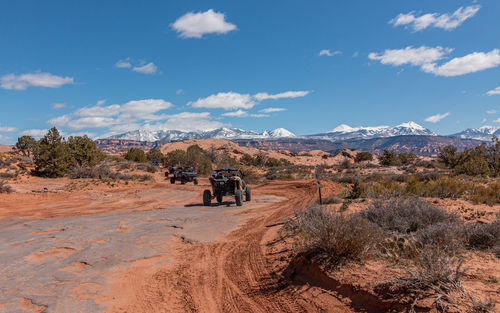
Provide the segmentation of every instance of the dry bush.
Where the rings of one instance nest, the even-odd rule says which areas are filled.
[[[135,165],[136,169],[136,170],[143,171],[151,173],[156,173],[157,171],[157,167],[151,164],[141,163],[139,163]]]
[[[314,168],[312,166],[296,165],[290,165],[292,166],[277,167],[269,168],[266,174],[265,173],[265,178],[269,180],[282,180],[303,179],[307,179],[312,177],[312,172],[310,171]]]
[[[438,223],[430,225],[416,232],[414,237],[424,246],[437,246],[448,252],[452,252],[465,247],[467,237],[464,225],[461,221],[458,220],[451,222]]]
[[[436,180],[431,180],[427,183],[425,196],[437,197],[442,198],[451,198],[455,199],[461,196],[466,192],[467,188],[467,184],[464,182],[455,178],[447,177],[441,177]]]
[[[367,256],[374,251],[377,244],[381,241],[382,233],[380,229],[365,219],[358,215],[347,216],[337,213],[333,213],[320,206],[310,206],[306,210],[295,212],[296,219],[290,219],[285,225],[284,230],[297,238],[296,245],[298,253],[330,267],[335,267],[350,261],[357,261]]]
[[[242,167],[241,170],[244,175],[245,182],[249,184],[257,184],[263,181],[264,179],[260,173],[254,168],[249,166],[244,166],[246,167]]]
[[[470,224],[466,227],[467,239],[468,246],[471,248],[482,249],[493,249],[497,250],[500,246],[500,220],[497,220],[491,223],[478,223]]]
[[[123,160],[125,161],[120,161],[117,166],[117,170],[126,170],[131,169],[131,167],[133,163],[134,162]]]
[[[454,290],[461,288],[461,279],[464,274],[462,267],[463,261],[453,256],[451,256],[444,250],[437,246],[428,246],[420,250],[419,254],[414,263],[414,268],[405,268],[411,276],[401,280],[406,283],[406,287],[410,290],[418,292],[423,291],[432,290],[439,293],[441,292],[448,293]]]
[[[470,185],[459,179],[446,176],[439,177],[436,179],[422,180],[417,176],[412,176],[407,180],[406,189],[406,193],[418,196],[430,197],[449,198],[455,199],[464,195],[470,187]]]
[[[18,172],[16,171],[15,173],[11,173],[5,172],[0,173],[0,179],[10,179],[14,178],[18,176]]]
[[[472,304],[470,309],[467,313],[485,313],[494,312],[496,303],[496,300],[492,298],[488,298],[483,300],[477,300],[471,296],[471,300]]]
[[[6,181],[0,180],[0,193],[9,193],[13,192],[13,189],[8,185],[7,185]]]
[[[108,164],[102,164],[98,166],[93,168],[78,167],[74,167],[70,173],[69,177],[74,179],[81,178],[93,178],[98,179],[104,182],[114,181],[119,180],[129,181],[130,180],[137,180],[141,181],[152,180],[154,179],[149,175],[135,175],[125,174],[117,172],[111,170]]]
[[[474,186],[470,196],[470,200],[476,203],[483,203],[492,206],[500,202],[500,182],[496,182],[486,186],[477,185],[479,186]]]
[[[405,189],[404,185],[387,178],[385,178],[380,181],[376,182],[372,182],[361,185],[361,196],[364,197],[378,199],[387,199],[395,197],[399,197],[405,194]]]
[[[360,213],[360,215],[388,232],[397,232],[403,234],[417,231],[431,225],[439,223],[454,223],[458,221],[458,217],[430,204],[424,200],[416,198],[394,198],[386,201],[376,200],[368,208]]]
[[[334,195],[326,198],[324,198],[322,199],[322,203],[325,204],[338,204],[343,202],[344,201],[340,198]]]
[[[331,178],[334,182],[346,184],[352,184],[358,181],[359,179],[359,177],[354,175],[344,175],[340,174],[342,175],[332,175]]]

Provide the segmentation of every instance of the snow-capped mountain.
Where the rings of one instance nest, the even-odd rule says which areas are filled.
[[[126,140],[147,141],[152,142],[161,140],[164,141],[175,141],[191,139],[206,139],[210,138],[223,139],[270,139],[290,137],[296,137],[293,133],[283,128],[279,128],[269,131],[267,130],[261,133],[234,128],[221,128],[210,131],[187,132],[175,130],[162,130],[158,131],[136,130],[116,135],[110,136],[105,139],[117,139]]]
[[[452,135],[450,136],[457,137],[463,139],[473,139],[480,140],[489,141],[493,140],[493,137],[497,137],[500,138],[500,127],[490,126],[483,126],[481,127],[476,129],[470,128],[458,133]]]
[[[294,137],[298,137],[296,135],[286,129],[282,128],[278,128],[271,131],[264,131],[262,134],[263,137],[276,138]]]
[[[435,136],[436,134],[420,125],[411,121],[410,122],[401,124],[393,127],[387,126],[383,126],[365,127],[361,126],[357,127],[352,127],[346,124],[342,124],[336,127],[329,132],[326,133],[308,136],[314,138],[332,140],[344,140],[357,138],[361,139],[365,139],[406,135],[426,135]]]

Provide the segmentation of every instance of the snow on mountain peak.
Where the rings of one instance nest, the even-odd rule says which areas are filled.
[[[330,131],[331,132],[350,132],[354,130],[355,129],[346,124],[341,124],[339,125]]]
[[[424,131],[426,130],[426,128],[412,121],[408,121],[410,122],[400,124],[395,127],[407,128]]]
[[[286,129],[282,128],[277,128],[269,132],[270,136],[272,137],[281,137],[279,138],[286,137],[296,137],[296,135]]]

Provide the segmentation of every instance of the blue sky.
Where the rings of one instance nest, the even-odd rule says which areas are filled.
[[[13,143],[20,134],[37,135],[55,125],[67,135],[87,133],[95,137],[138,128],[196,130],[227,126],[259,131],[283,127],[297,134],[310,134],[328,131],[342,123],[354,126],[395,125],[412,120],[440,134],[450,134],[467,128],[488,125],[500,126],[500,2],[496,0],[472,1],[258,1],[28,1],[1,1],[0,9],[0,143]]]

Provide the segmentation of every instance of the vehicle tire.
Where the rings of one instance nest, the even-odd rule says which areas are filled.
[[[218,204],[221,204],[223,200],[223,198],[222,194],[218,195],[216,197]]]
[[[194,180],[194,185],[198,185],[198,180],[196,177]]]
[[[236,192],[235,197],[236,205],[238,206],[242,206],[243,204],[243,197],[242,190],[239,190],[239,188]]]
[[[186,184],[186,180],[185,179],[181,179],[181,183],[182,185]]]
[[[176,178],[172,177],[170,179],[171,184],[175,184],[175,179]]]
[[[203,205],[206,206],[211,206],[211,198],[212,198],[210,190],[205,190],[203,194]]]
[[[251,188],[247,186],[245,192],[245,201],[251,201]]]

